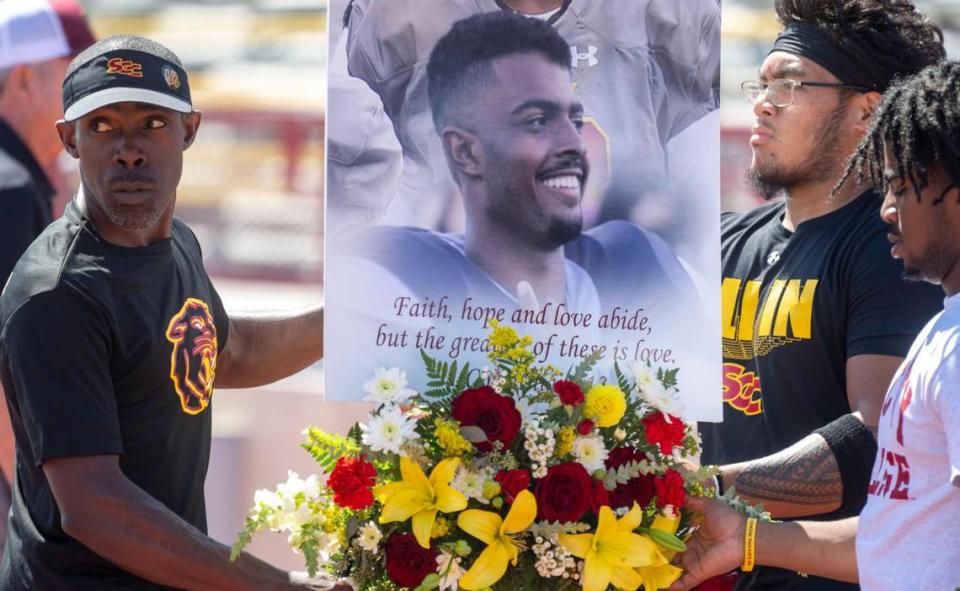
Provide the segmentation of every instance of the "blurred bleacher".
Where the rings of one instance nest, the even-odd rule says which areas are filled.
[[[273,0],[170,2],[155,0],[91,0],[86,3],[94,29],[100,37],[126,33],[147,36],[168,46],[181,57],[190,76],[194,105],[205,114],[200,134],[187,156],[178,198],[178,215],[195,229],[203,245],[207,267],[214,276],[319,283],[322,277],[325,79],[326,41],[326,2],[319,0]]]

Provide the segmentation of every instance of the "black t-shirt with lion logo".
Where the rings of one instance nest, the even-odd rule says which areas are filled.
[[[204,485],[211,443],[211,399],[218,355],[227,342],[228,320],[221,302],[202,265],[200,246],[192,232],[181,221],[174,219],[172,237],[145,247],[129,248],[113,245],[100,238],[74,201],[61,218],[49,226],[19,261],[0,301],[0,373],[16,439],[16,471],[7,542],[0,570],[0,589],[163,589],[119,569],[66,534],[61,527],[61,516],[41,467],[43,462],[56,458],[96,455],[117,455],[124,475],[197,529],[206,532]]]

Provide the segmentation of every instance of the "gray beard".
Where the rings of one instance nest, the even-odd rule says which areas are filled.
[[[149,227],[158,221],[162,214],[162,209],[152,205],[146,212],[126,213],[121,213],[111,209],[107,209],[107,214],[113,224],[119,228],[126,230],[141,230]]]

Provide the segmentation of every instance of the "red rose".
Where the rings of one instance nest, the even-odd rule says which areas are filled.
[[[557,393],[561,401],[565,405],[577,405],[585,402],[585,397],[579,385],[572,381],[566,380],[561,380],[554,383],[553,388],[554,392]]]
[[[667,505],[672,505],[677,509],[684,507],[686,495],[683,478],[680,473],[672,469],[668,469],[664,476],[655,480],[656,493],[657,497],[657,506],[662,508]]]
[[[590,434],[594,428],[595,424],[591,419],[583,419],[577,426],[577,432],[581,435],[586,436]]]
[[[508,504],[512,504],[515,498],[520,492],[529,488],[531,479],[528,471],[517,469],[519,470],[501,471],[495,475],[494,480],[501,486],[501,490]]]
[[[642,421],[648,442],[659,445],[661,452],[666,455],[671,454],[674,446],[682,445],[684,439],[686,434],[686,428],[683,422],[678,418],[671,415],[669,424],[661,411],[657,411],[645,417]]]
[[[389,539],[385,547],[387,573],[392,582],[404,588],[414,588],[420,585],[426,576],[436,571],[437,566],[436,559],[438,554],[435,548],[426,549],[420,546],[413,534],[404,534],[394,533]]]
[[[593,480],[584,467],[578,463],[565,463],[549,468],[547,475],[537,483],[535,493],[539,519],[554,522],[577,522],[593,505]]]
[[[610,506],[609,492],[605,488],[602,480],[592,479],[593,489],[592,502],[591,509],[595,515],[599,516],[600,507],[605,506]]]
[[[738,572],[734,572],[714,577],[703,582],[699,586],[694,587],[692,591],[732,591],[735,589],[738,577]]]
[[[452,403],[451,415],[463,426],[476,426],[483,430],[489,441],[474,444],[481,452],[490,452],[493,448],[492,442],[500,441],[506,448],[510,446],[520,430],[522,418],[512,398],[500,395],[492,387],[485,386],[475,389],[467,389],[455,398]]]
[[[356,458],[341,457],[337,462],[327,481],[328,486],[334,493],[334,502],[341,507],[358,510],[366,508],[373,504],[374,499],[372,488],[375,484],[377,474],[373,465],[369,463],[362,457]]]
[[[615,489],[609,493],[610,504],[612,508],[632,507],[635,501],[640,507],[645,507],[653,497],[655,493],[654,475],[640,475],[625,483],[617,485]],[[617,468],[630,462],[635,462],[647,459],[645,454],[635,449],[628,447],[619,447],[611,450],[606,461],[606,468]]]

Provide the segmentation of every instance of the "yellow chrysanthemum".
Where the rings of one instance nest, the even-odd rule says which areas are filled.
[[[576,434],[573,427],[566,426],[559,429],[557,433],[555,451],[556,457],[561,458],[572,452],[573,448],[573,444],[576,438]]]
[[[470,453],[473,449],[473,445],[461,434],[459,422],[451,420],[439,419],[435,421],[435,434],[437,442],[447,457],[452,456],[458,456]]]
[[[587,393],[585,397],[584,416],[594,420],[599,427],[609,427],[617,425],[624,415],[627,407],[625,394],[616,386],[607,384],[594,385]]]

